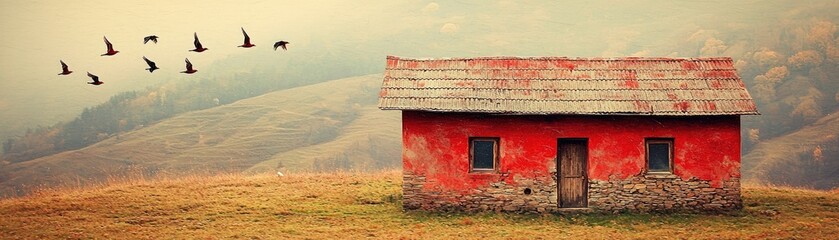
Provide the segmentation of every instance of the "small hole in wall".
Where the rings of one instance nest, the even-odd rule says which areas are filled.
[[[529,188],[525,188],[524,190],[524,194],[526,195],[530,195],[532,192],[533,191]]]

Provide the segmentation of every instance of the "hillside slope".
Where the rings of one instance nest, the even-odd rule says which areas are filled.
[[[400,116],[398,111],[379,111],[376,106],[381,75],[367,75],[274,92],[209,109],[182,114],[162,121],[147,127],[116,136],[80,150],[65,152],[25,162],[7,165],[0,171],[0,196],[20,194],[23,190],[41,186],[76,185],[129,175],[181,174],[191,172],[258,172],[275,171],[279,165],[290,171],[333,170],[341,169],[366,170],[398,166],[400,162],[401,145],[399,133]],[[337,159],[352,159],[353,163],[333,164]],[[305,157],[296,159],[297,154]]]
[[[418,211],[402,212],[401,207],[401,174],[398,170],[381,173],[359,174],[293,174],[282,178],[268,175],[247,176],[229,175],[206,177],[190,177],[157,181],[137,180],[99,188],[68,192],[48,192],[25,198],[0,200],[0,238],[41,239],[182,239],[483,239],[734,239],[829,239],[839,235],[839,193],[785,188],[743,187],[744,207],[742,211],[724,215],[678,214],[592,214],[565,216],[558,215],[474,214],[431,214]]]
[[[799,186],[822,189],[831,189],[839,187],[839,111],[825,116],[814,123],[794,132],[760,142],[752,150],[742,157],[742,171],[746,182],[761,184],[766,183],[781,185]]]

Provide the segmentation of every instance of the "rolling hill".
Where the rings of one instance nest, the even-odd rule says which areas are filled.
[[[279,168],[288,171],[372,170],[399,166],[401,160],[400,113],[395,111],[379,111],[376,105],[381,75],[369,75],[337,80],[274,92],[209,109],[181,114],[149,126],[115,136],[85,148],[4,166],[0,173],[0,195],[19,195],[33,188],[80,185],[133,175],[177,175],[189,173],[247,172],[251,173],[272,172]]]
[[[750,151],[742,157],[742,173],[746,182],[758,184],[768,184],[798,186],[821,189],[828,189],[839,188],[839,112],[834,112],[823,117],[814,123],[791,133],[760,142]]]

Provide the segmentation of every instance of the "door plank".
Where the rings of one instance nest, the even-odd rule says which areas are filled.
[[[587,179],[586,175],[587,169],[586,165],[587,155],[587,143],[583,140],[560,140],[558,145],[559,167],[557,179],[559,180],[558,188],[559,200],[559,207],[566,208],[578,208],[587,207]]]

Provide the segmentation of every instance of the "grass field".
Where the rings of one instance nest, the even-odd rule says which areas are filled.
[[[699,239],[834,239],[839,235],[839,192],[763,187],[744,187],[744,208],[741,212],[719,215],[675,214],[645,214],[527,215],[488,213],[480,214],[437,214],[414,211],[404,212],[401,208],[401,174],[398,170],[372,174],[335,173],[331,174],[296,174],[283,177],[265,175],[247,176],[241,175],[191,176],[174,179],[147,180],[142,178],[115,181],[105,186],[74,189],[44,191],[28,197],[0,200],[0,238],[43,239],[67,238],[168,239],[174,238],[211,239],[245,238],[250,239],[353,239],[366,238],[389,239],[533,239],[575,238],[616,239],[649,238]]]

